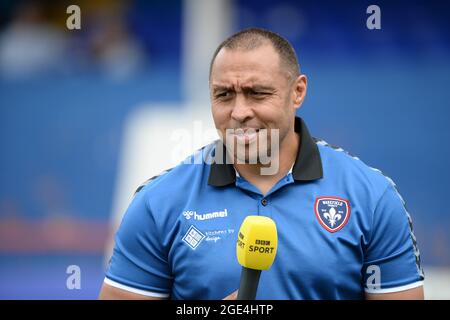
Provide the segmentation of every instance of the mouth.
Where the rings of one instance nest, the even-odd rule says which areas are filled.
[[[260,129],[258,128],[239,128],[234,130],[233,136],[237,139],[238,143],[243,143],[247,144],[252,142],[256,140]]]

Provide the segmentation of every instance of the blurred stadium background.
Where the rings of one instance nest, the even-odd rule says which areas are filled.
[[[242,0],[226,1],[190,0],[143,1],[0,1],[0,299],[96,299],[103,279],[105,257],[110,250],[112,234],[136,187],[152,175],[173,164],[173,150],[181,143],[172,130],[179,129],[194,134],[212,127],[208,101],[207,68],[213,50],[224,37],[244,27],[256,26],[272,29],[287,37],[298,51],[302,71],[309,76],[309,94],[299,114],[306,119],[314,135],[342,147],[372,166],[380,169],[396,182],[411,212],[426,274],[426,297],[430,299],[450,299],[450,214],[445,204],[450,176],[448,161],[450,154],[448,121],[450,114],[450,2],[437,0],[353,1]],[[372,4],[380,5],[382,29],[373,31],[366,29],[366,8]],[[67,17],[66,7],[77,3],[81,9],[81,30],[68,30],[65,25]],[[81,269],[81,290],[67,290],[66,267],[77,264]],[[197,147],[198,140],[182,141],[190,151]]]

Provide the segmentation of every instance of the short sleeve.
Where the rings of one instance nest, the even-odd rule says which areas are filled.
[[[108,269],[106,275],[105,283],[109,284],[118,288],[143,295],[163,298],[169,296],[172,284],[172,279],[166,253],[161,244],[154,218],[146,202],[146,194],[143,190],[138,192],[126,212],[122,220],[121,224],[115,237],[115,245]]]
[[[419,249],[413,231],[411,218],[405,207],[403,200],[393,185],[389,185],[380,199],[375,209],[373,216],[371,236],[366,248],[362,277],[364,282],[365,291],[369,293],[383,293],[396,292],[414,288],[423,284],[424,275],[421,266]]]

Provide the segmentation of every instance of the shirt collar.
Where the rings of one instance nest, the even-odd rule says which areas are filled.
[[[323,169],[320,154],[317,146],[314,140],[311,136],[304,122],[300,117],[295,117],[295,131],[301,136],[300,145],[293,168],[291,169],[294,180],[299,181],[311,181],[319,179],[323,177]],[[221,140],[217,140],[215,148],[223,148],[223,159],[222,163],[213,162],[211,165],[208,183],[210,185],[219,187],[228,185],[236,182],[236,172],[234,167],[231,163],[226,161],[227,154],[224,145]]]

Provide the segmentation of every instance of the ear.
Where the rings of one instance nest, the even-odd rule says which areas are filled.
[[[300,108],[305,98],[307,91],[307,79],[306,75],[302,74],[301,73],[294,81],[292,86],[292,90],[293,96],[292,94],[293,99],[293,103],[295,108],[296,109]]]

